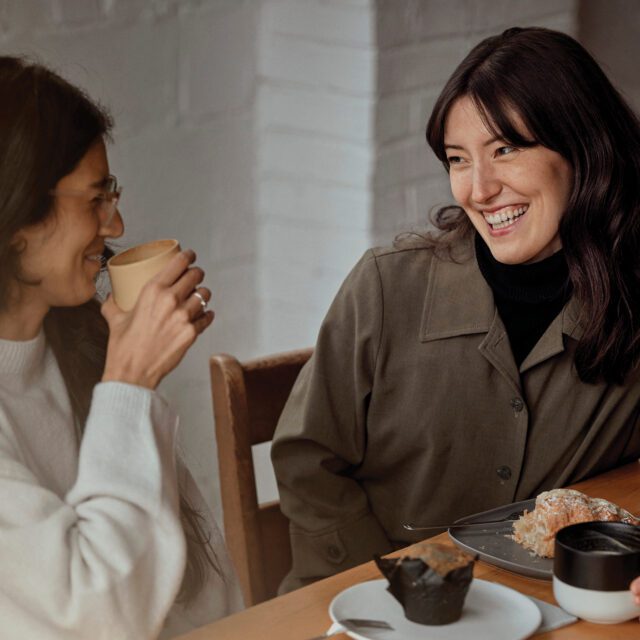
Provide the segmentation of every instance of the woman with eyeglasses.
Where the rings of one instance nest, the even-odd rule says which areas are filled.
[[[454,203],[438,211],[432,232],[398,239],[394,246],[370,250],[360,260],[339,291],[320,330],[313,357],[300,374],[277,427],[272,451],[283,511],[290,520],[293,567],[282,588],[292,589],[421,539],[424,533],[406,531],[403,522],[435,526],[577,482],[640,457],[640,127],[639,120],[587,51],[567,34],[540,28],[514,28],[483,40],[471,50],[444,86],[427,124],[427,141],[448,174]]]
[[[213,312],[205,309],[211,291],[201,285],[204,275],[190,250],[179,253],[143,291],[134,310],[123,313],[109,297],[101,307],[96,298],[96,279],[109,252],[106,242],[123,234],[123,223],[117,206],[121,191],[109,170],[105,142],[112,124],[108,114],[80,90],[46,68],[12,57],[0,57],[0,374],[0,632],[3,637],[49,639],[170,637],[242,607],[238,587],[221,537],[191,477],[175,455],[177,416],[155,390],[163,377],[176,367],[195,340],[213,322]]]

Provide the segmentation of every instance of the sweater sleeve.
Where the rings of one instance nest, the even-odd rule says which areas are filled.
[[[179,520],[174,447],[177,418],[158,394],[135,386],[112,382],[96,385],[81,447],[77,481],[64,499],[42,486],[21,460],[11,440],[7,414],[0,417],[0,468],[0,615],[3,631],[14,638],[71,639],[139,639],[156,637],[179,588],[185,564],[185,543]]]
[[[374,553],[385,553],[391,550],[391,545],[382,527],[370,509],[366,493],[351,473],[361,464],[365,454],[368,404],[373,385],[377,354],[381,338],[383,297],[375,256],[368,251],[349,275],[336,297],[321,327],[314,353],[297,380],[279,422],[273,442],[272,455],[283,512],[290,519],[293,568],[281,587],[281,591],[287,591],[370,560]]]

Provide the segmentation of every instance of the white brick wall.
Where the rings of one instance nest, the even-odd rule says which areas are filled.
[[[374,55],[372,51],[327,42],[322,39],[309,39],[275,33],[267,33],[268,40],[266,48],[262,49],[259,70],[266,81],[278,81],[285,85],[324,88],[354,95],[367,95],[374,88]],[[263,11],[268,12],[272,6],[270,0],[264,0]],[[339,13],[343,10],[337,5],[333,11]],[[261,25],[264,31],[265,22]]]
[[[263,16],[262,23],[267,32],[271,34],[295,36],[316,42],[342,45],[352,48],[362,48],[369,49],[375,45],[375,14],[372,10],[373,2],[368,1],[351,3],[341,0],[331,2],[312,0],[277,0],[272,2]]]
[[[380,95],[384,96],[398,92],[414,89],[421,89],[428,86],[442,86],[451,74],[465,53],[465,38],[461,35],[409,43],[380,52],[379,60],[378,89]]]
[[[368,186],[370,167],[370,156],[366,145],[357,144],[324,135],[319,132],[281,132],[262,131],[259,153],[260,176],[270,177],[275,176],[287,176],[293,181],[301,180],[364,188]]]
[[[576,31],[579,0],[537,0],[533,2],[518,0],[483,0],[476,2],[468,0],[468,9],[470,13],[470,26],[471,32],[487,33],[491,34],[512,26],[543,26],[556,29],[566,28],[573,35]]]
[[[370,241],[370,186],[372,169],[373,99],[376,84],[375,7],[373,2],[327,2],[323,0],[289,1],[263,0],[260,27],[260,50],[258,103],[258,146],[259,288],[261,319],[257,344],[265,353],[311,345],[326,310],[342,279]]]
[[[640,57],[640,40],[637,35],[640,31],[640,3],[626,0],[592,0],[583,3],[581,12],[580,37],[583,43],[603,67],[616,87],[621,91],[636,111],[640,113],[640,79],[637,68],[637,62]]]
[[[104,17],[102,3],[98,0],[55,0],[52,4],[52,11],[54,22],[59,25],[78,25],[91,24],[99,20]]]
[[[255,55],[254,44],[256,37],[256,2],[223,3],[203,3],[201,10],[185,13],[180,23],[180,111],[182,116],[194,121],[252,109],[255,90]],[[207,77],[211,81],[202,81]]]
[[[284,175],[280,177],[263,175],[260,182],[258,209],[261,220],[278,220],[282,223],[305,224],[310,222],[333,228],[358,230],[363,232],[368,229],[371,198],[370,192],[350,186],[298,180],[292,180],[290,176]]]
[[[336,138],[347,141],[367,143],[371,134],[371,98],[338,93],[320,92],[312,88],[294,87],[268,82],[260,86],[260,108],[257,113],[259,130],[266,132],[297,133],[311,132],[316,135],[324,136],[328,139]]]
[[[423,43],[426,38],[448,36],[457,37],[469,31],[474,2],[466,0],[430,0],[426,2],[422,0],[377,0],[377,46],[383,51],[392,47],[405,46],[410,43]],[[475,2],[481,6],[487,3]]]

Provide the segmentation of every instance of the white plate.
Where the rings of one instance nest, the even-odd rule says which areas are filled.
[[[537,606],[529,599],[516,591],[501,585],[477,579],[472,580],[460,620],[447,625],[435,626],[418,624],[407,620],[402,607],[387,590],[388,580],[380,579],[355,585],[339,593],[330,604],[329,613],[334,622],[346,618],[365,618],[385,620],[394,627],[394,631],[384,630],[368,630],[357,633],[348,631],[349,636],[358,640],[468,640],[472,638],[480,640],[519,640],[529,637],[541,624],[541,613]]]

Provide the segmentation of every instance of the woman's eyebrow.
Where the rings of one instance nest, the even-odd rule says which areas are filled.
[[[488,146],[496,142],[503,141],[502,137],[495,136],[490,139],[484,142],[482,146]],[[447,149],[464,150],[464,147],[459,145],[449,144],[445,142],[444,147],[445,151]]]
[[[104,187],[108,183],[109,177],[110,176],[106,176],[89,185],[90,188],[99,188]]]

